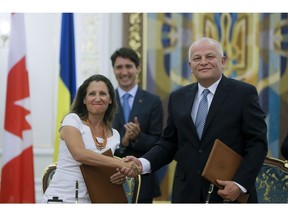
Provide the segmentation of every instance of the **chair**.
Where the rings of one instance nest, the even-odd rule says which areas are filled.
[[[128,201],[128,203],[136,203],[138,202],[139,194],[141,183],[141,175],[139,175],[134,178],[130,177],[126,177],[126,181],[123,185],[124,190]]]
[[[256,180],[256,187],[258,198],[258,203],[288,203],[288,161],[285,161],[278,159],[270,157],[266,157],[266,158]]]
[[[52,179],[57,167],[57,162],[55,162],[51,163],[49,166],[48,165],[45,169],[42,176],[42,190],[44,194],[46,190],[49,185],[49,184]]]
[[[141,183],[141,175],[139,175],[134,178],[130,177],[126,177],[126,181],[123,185],[123,188],[125,192],[127,199],[128,203],[136,203],[138,202],[139,194]],[[57,162],[53,162],[55,163],[52,163],[46,167],[42,176],[42,188],[44,194],[46,190],[49,185],[49,184],[52,179],[57,167]]]

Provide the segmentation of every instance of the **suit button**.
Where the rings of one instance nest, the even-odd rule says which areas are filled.
[[[198,152],[201,153],[203,153],[203,149],[200,148]]]

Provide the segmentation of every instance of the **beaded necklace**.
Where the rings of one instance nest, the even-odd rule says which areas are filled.
[[[91,131],[93,139],[95,143],[97,149],[100,150],[104,149],[106,147],[107,141],[106,130],[107,129],[103,128],[103,142],[99,142],[96,136],[96,134],[89,119],[88,120],[87,118],[86,123],[89,127]]]

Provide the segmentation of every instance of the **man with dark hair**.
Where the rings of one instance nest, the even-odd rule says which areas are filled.
[[[140,157],[142,156],[155,145],[161,135],[163,124],[163,110],[161,101],[159,97],[140,88],[138,84],[138,78],[140,71],[140,60],[136,52],[129,48],[124,48],[117,49],[111,56],[112,65],[118,86],[116,90],[116,96],[119,107],[119,111],[114,118],[113,127],[119,131],[121,138],[120,148],[116,150],[115,155],[120,157],[124,157],[128,155],[132,155],[136,157]],[[141,185],[138,203],[152,203],[154,197],[160,196],[161,194],[159,183],[156,174],[145,174],[141,176]]]

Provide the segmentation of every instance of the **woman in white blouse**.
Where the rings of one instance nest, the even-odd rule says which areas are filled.
[[[65,203],[75,203],[75,183],[77,180],[79,185],[78,198],[78,203],[91,203],[89,196],[79,165],[83,164],[92,165],[100,165],[115,168],[115,174],[110,179],[113,184],[123,184],[125,181],[125,176],[118,171],[121,169],[127,169],[134,173],[135,164],[131,162],[128,163],[112,157],[102,155],[100,154],[109,149],[114,153],[115,149],[119,147],[120,137],[118,131],[112,128],[112,123],[117,107],[114,88],[109,79],[102,75],[97,74],[90,77],[79,87],[77,94],[71,108],[70,113],[65,116],[62,122],[59,130],[61,139],[57,167],[56,171],[53,178],[43,196],[43,203],[56,196]]]

